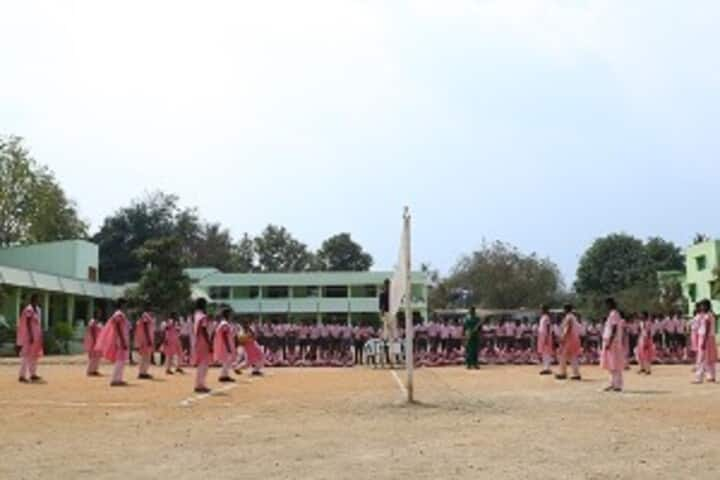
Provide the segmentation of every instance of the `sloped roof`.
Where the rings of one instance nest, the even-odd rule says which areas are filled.
[[[68,294],[98,298],[114,299],[120,297],[123,292],[123,287],[82,280],[75,279],[25,270],[4,266],[0,266],[0,284],[4,284],[18,287],[64,293]]]

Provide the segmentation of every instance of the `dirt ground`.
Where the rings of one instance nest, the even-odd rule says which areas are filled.
[[[626,394],[600,393],[606,377],[598,368],[585,368],[583,383],[569,383],[539,376],[535,367],[486,367],[477,372],[456,368],[420,369],[416,374],[417,406],[403,406],[401,389],[391,371],[364,369],[273,369],[263,378],[242,377],[236,386],[220,391],[204,397],[191,394],[192,375],[167,377],[156,369],[157,381],[135,381],[126,389],[109,389],[106,378],[85,378],[82,366],[49,361],[40,367],[47,385],[22,385],[16,382],[16,365],[0,364],[0,479],[155,479],[159,478],[268,479],[430,479],[447,478],[608,479],[716,479],[720,478],[720,385],[691,386],[689,366],[658,367],[650,378],[627,372]]]

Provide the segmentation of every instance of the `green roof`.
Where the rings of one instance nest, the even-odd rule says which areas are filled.
[[[4,266],[0,266],[0,284],[4,284],[14,286],[36,290],[40,290],[63,293],[82,296],[113,299],[121,296],[123,292],[122,287],[118,287],[111,285],[65,277]]]
[[[196,285],[207,287],[214,286],[323,286],[346,285],[378,285],[383,283],[385,279],[391,279],[394,272],[386,271],[376,271],[372,272],[311,272],[289,273],[248,273],[238,274],[218,272],[204,277]],[[412,272],[412,283],[428,284],[427,276],[422,272]]]

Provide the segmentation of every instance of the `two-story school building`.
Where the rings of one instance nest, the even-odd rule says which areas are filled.
[[[111,301],[121,296],[124,291],[123,287],[100,283],[98,279],[98,265],[99,257],[98,246],[90,242],[79,240],[73,240],[14,247],[0,249],[0,321],[12,326],[32,294],[38,294],[42,313],[42,319],[44,330],[59,322],[69,322],[77,326],[90,318],[96,305],[101,305],[107,309]]]
[[[224,273],[214,269],[189,269],[185,271],[193,282],[194,296],[203,295],[212,303],[227,305],[239,314],[255,316],[263,321],[303,323],[378,323],[378,298],[383,282],[394,274],[386,271],[364,272],[313,272],[291,273]],[[428,279],[423,272],[413,272],[411,277],[414,318],[416,322],[425,322],[428,318]]]

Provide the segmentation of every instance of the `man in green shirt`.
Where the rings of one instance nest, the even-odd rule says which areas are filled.
[[[475,307],[471,307],[469,313],[465,318],[463,328],[465,339],[465,361],[467,369],[475,369],[479,368],[478,361],[479,336],[480,334],[481,320],[476,314]]]

